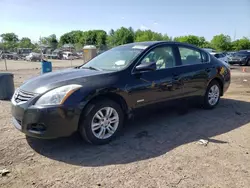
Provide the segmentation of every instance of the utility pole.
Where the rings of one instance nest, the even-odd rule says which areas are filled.
[[[3,52],[5,65],[5,69],[7,72],[7,64],[5,51],[4,46],[3,44]],[[2,39],[2,45],[3,43],[3,37]]]

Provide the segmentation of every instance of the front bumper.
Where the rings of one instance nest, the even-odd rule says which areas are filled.
[[[18,105],[12,103],[12,116],[13,116],[12,120],[15,127],[19,130],[27,135],[32,137],[43,138],[47,139],[54,138],[69,136],[76,131],[77,131],[80,114],[81,112],[77,108],[73,108],[62,106],[41,107],[37,107],[33,106],[27,107],[27,104],[22,104]]]

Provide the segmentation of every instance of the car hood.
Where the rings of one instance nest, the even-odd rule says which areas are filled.
[[[77,69],[71,68],[65,70],[52,72],[50,73],[46,73],[42,75],[32,78],[26,81],[20,88],[22,90],[27,92],[40,94],[52,89],[58,87],[69,84],[78,84],[82,85],[86,82],[88,78],[94,76],[107,73],[108,72],[103,71],[99,71],[87,69]]]

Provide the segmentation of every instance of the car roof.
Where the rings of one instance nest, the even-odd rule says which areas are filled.
[[[214,52],[208,52],[212,55],[218,54],[220,53]]]
[[[176,44],[185,45],[191,47],[197,48],[202,50],[204,50],[200,48],[194,45],[193,45],[186,43],[181,42],[169,41],[146,41],[144,42],[138,42],[130,43],[118,46],[116,47],[125,47],[140,46],[150,47],[158,44]]]

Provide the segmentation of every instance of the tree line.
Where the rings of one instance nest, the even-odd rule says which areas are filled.
[[[116,30],[111,29],[109,33],[103,30],[95,30],[83,31],[77,30],[69,32],[64,34],[58,39],[55,34],[53,34],[47,37],[41,37],[38,42],[33,43],[28,37],[24,37],[20,39],[18,37],[15,33],[5,33],[0,35],[2,39],[0,42],[0,49],[3,49],[12,51],[16,48],[31,48],[34,50],[38,49],[42,45],[46,45],[53,49],[59,48],[66,44],[73,44],[77,51],[81,51],[82,47],[85,45],[95,45],[99,50],[104,50],[120,45],[134,42],[153,41],[172,41],[183,42],[195,45],[202,48],[212,48],[218,51],[236,51],[246,49],[250,49],[250,39],[246,37],[233,41],[230,36],[222,34],[215,35],[210,42],[208,41],[202,36],[189,35],[176,37],[172,38],[166,34],[155,32],[151,30],[139,30],[134,31],[132,27],[126,28],[127,27],[122,27]]]

